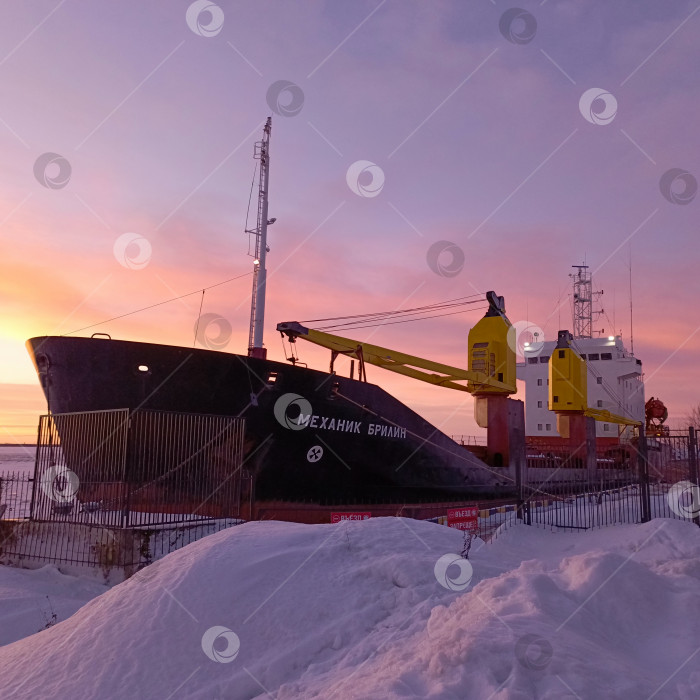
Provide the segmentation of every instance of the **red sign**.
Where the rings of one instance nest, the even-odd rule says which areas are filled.
[[[359,521],[368,519],[372,516],[370,512],[339,512],[337,513],[331,513],[331,523],[337,523],[343,521]]]
[[[448,509],[447,522],[448,526],[457,529],[465,531],[476,531],[478,528],[478,514],[479,508],[476,506],[454,509]]]

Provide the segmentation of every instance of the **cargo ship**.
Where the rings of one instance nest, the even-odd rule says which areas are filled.
[[[359,378],[341,376],[334,371],[319,371],[299,365],[268,360],[263,342],[266,280],[267,226],[275,220],[268,218],[271,118],[253,152],[259,163],[259,186],[256,228],[246,231],[256,236],[248,352],[244,354],[123,340],[99,337],[42,336],[26,341],[51,413],[60,414],[126,409],[241,417],[245,419],[244,467],[254,483],[255,499],[335,503],[412,502],[496,497],[514,493],[514,479],[508,475],[508,458],[500,453],[489,462],[460,445],[390,394],[365,379],[362,348],[329,344],[332,353],[349,355],[360,360]],[[397,371],[455,388],[455,381],[469,374],[429,362],[423,371],[407,370],[405,361]],[[491,293],[486,323],[499,322],[504,330],[510,327],[501,298]],[[292,340],[309,335],[299,324],[283,323],[277,327]],[[484,373],[468,375],[481,380],[485,391],[490,391],[488,382],[503,386],[503,373],[492,371],[489,380]],[[509,393],[516,391],[513,375]],[[390,364],[381,357],[375,364]],[[367,356],[374,346],[364,346]]]

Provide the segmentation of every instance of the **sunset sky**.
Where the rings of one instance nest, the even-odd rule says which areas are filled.
[[[266,340],[270,359],[284,359],[275,325],[280,321],[358,314],[417,306],[493,290],[504,296],[510,321],[531,321],[550,339],[571,326],[570,265],[589,263],[604,310],[595,327],[630,339],[629,263],[632,259],[635,353],[644,363],[647,396],[660,396],[677,422],[700,400],[697,364],[700,353],[699,198],[700,4],[683,0],[654,3],[635,0],[520,0],[518,11],[502,0],[269,2],[34,0],[5,7],[0,28],[0,139],[4,153],[0,174],[0,355],[0,442],[31,441],[45,404],[23,342],[35,335],[106,332],[116,338],[192,346],[202,295],[195,295],[100,325],[92,325],[252,271],[244,227],[253,171],[253,145],[272,114],[270,216]],[[453,365],[466,366],[467,332],[481,311],[438,319],[355,331],[354,337]],[[369,369],[368,379],[383,386],[449,434],[475,434],[471,397]],[[225,351],[246,353],[251,275],[206,291],[201,311],[226,317],[234,331]],[[428,252],[439,241],[450,241],[464,256],[463,268],[441,276],[430,267]],[[327,352],[299,345],[301,359],[318,368],[327,368]],[[371,163],[357,181],[358,160]],[[445,250],[441,264],[460,262]]]

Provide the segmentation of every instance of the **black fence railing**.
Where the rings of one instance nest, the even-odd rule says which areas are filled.
[[[41,416],[35,474],[37,488],[32,501],[31,516],[33,520],[68,522],[113,527],[143,527],[215,519],[240,517],[242,488],[247,483],[242,471],[243,453],[243,420],[231,417],[146,411],[119,410]]]
[[[573,450],[554,445],[541,445],[530,449],[520,480],[519,518],[527,524],[576,530],[581,530],[616,524],[642,522],[661,517],[690,520],[700,525],[700,482],[698,478],[698,449],[695,431],[691,427],[688,431],[652,438],[639,437],[636,441],[608,448],[588,457],[584,446]],[[540,506],[531,508],[534,501]]]
[[[11,520],[29,518],[30,515],[34,481],[32,475],[22,471],[2,471],[0,475],[0,519]]]
[[[646,468],[642,474],[642,486],[648,494],[649,516],[691,520],[700,526],[700,481],[698,477],[698,468],[699,456],[696,430],[691,428],[686,432],[679,432],[659,437],[648,438],[646,442]]]
[[[18,522],[6,522],[0,518],[0,559],[3,564],[22,566],[26,560],[66,565],[100,567],[107,573],[116,567],[132,573],[173,551],[202,538],[241,523],[239,519],[220,519],[183,523],[166,527],[136,528],[107,527],[91,524],[43,522],[24,519]]]
[[[202,537],[241,522],[242,496],[250,494],[250,480],[243,471],[244,420],[232,417],[145,411],[118,410],[41,416],[34,474],[12,472],[0,474],[0,556],[3,562],[20,564],[26,559],[66,564],[136,568]]]

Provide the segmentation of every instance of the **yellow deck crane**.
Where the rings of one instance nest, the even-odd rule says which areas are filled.
[[[596,420],[628,426],[641,426],[641,422],[606,411],[588,407],[587,398],[587,364],[571,346],[573,338],[569,331],[559,331],[557,344],[549,361],[549,395],[548,408],[559,416],[582,415]]]
[[[435,385],[476,394],[497,394],[508,395],[516,392],[515,373],[515,355],[508,341],[508,333],[513,329],[503,312],[503,297],[497,297],[494,292],[488,292],[489,309],[484,317],[469,331],[469,369],[459,368],[383,347],[308,328],[297,322],[285,322],[277,324],[277,330],[292,342],[299,338],[331,350],[331,372],[337,355],[343,355],[359,361],[359,379],[366,381],[365,365],[370,364]]]
[[[301,339],[331,350],[331,373],[336,359],[341,354],[359,361],[359,379],[366,381],[366,364],[370,364],[435,385],[470,393],[475,396],[475,417],[479,426],[487,428],[487,461],[500,466],[508,464],[509,414],[507,406],[508,397],[516,392],[516,372],[515,331],[505,314],[504,298],[489,290],[486,295],[489,307],[484,317],[468,332],[468,369],[454,367],[376,345],[362,342],[306,327],[297,322],[285,322],[277,324],[277,330],[292,342]]]

